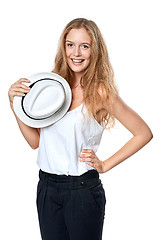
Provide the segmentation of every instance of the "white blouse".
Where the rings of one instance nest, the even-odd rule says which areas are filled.
[[[95,153],[98,149],[104,129],[105,129],[104,122],[101,126],[93,117],[89,118],[87,110],[85,105],[81,104],[80,106],[66,113],[60,120],[53,124],[47,127],[41,129],[40,135],[40,139],[37,163],[40,169],[45,172],[61,175],[63,174],[68,175],[78,176],[94,168],[90,166],[83,162],[80,162],[79,154],[81,153],[82,149],[92,149]]]

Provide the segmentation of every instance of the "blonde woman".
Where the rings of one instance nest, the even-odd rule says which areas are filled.
[[[53,72],[58,74],[67,80],[71,88],[72,94],[72,101],[69,109],[65,116],[57,122],[48,127],[40,129],[32,128],[21,122],[16,115],[15,115],[21,131],[30,146],[34,149],[39,147],[38,158],[38,163],[40,170],[39,175],[40,179],[38,184],[37,193],[37,205],[41,235],[43,240],[101,240],[104,220],[106,199],[102,182],[99,177],[99,173],[105,173],[138,151],[152,139],[152,132],[143,119],[120,98],[114,79],[114,75],[112,67],[110,63],[106,46],[99,29],[93,21],[82,18],[78,18],[67,24],[61,36]],[[96,156],[96,152],[100,143],[103,131],[108,128],[113,127],[116,118],[120,122],[134,135],[121,149],[104,161],[102,161]],[[10,87],[9,92],[10,105],[13,111],[13,100],[14,96],[21,96],[31,90],[24,83],[29,81],[26,79],[20,79]]]

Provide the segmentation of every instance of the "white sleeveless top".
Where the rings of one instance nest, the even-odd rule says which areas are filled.
[[[102,126],[95,120],[93,116],[89,119],[87,110],[85,106],[82,109],[83,103],[80,106],[66,113],[65,116],[55,123],[47,127],[41,129],[40,135],[40,139],[38,155],[37,163],[40,169],[43,171],[60,175],[64,174],[69,175],[78,176],[94,168],[90,166],[83,162],[80,162],[79,154],[81,153],[82,149],[92,149],[95,153],[98,149],[103,132],[105,128],[104,121]]]

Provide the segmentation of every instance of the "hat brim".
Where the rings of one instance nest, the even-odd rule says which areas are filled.
[[[27,78],[30,80],[29,86],[33,84],[37,81],[44,79],[56,80],[62,84],[65,92],[65,101],[61,109],[51,116],[45,119],[33,119],[26,115],[22,107],[22,97],[18,96],[15,96],[13,102],[13,106],[15,113],[21,121],[25,123],[25,124],[34,128],[41,128],[46,127],[56,122],[62,118],[67,112],[70,106],[72,98],[72,93],[69,85],[67,81],[63,78],[57,74],[53,73],[43,72],[42,73],[38,73],[33,75]]]

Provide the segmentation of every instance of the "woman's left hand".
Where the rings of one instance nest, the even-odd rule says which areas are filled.
[[[104,166],[104,162],[98,159],[98,158],[92,149],[83,149],[81,152],[80,156],[79,154],[80,160],[80,162],[83,162],[90,166],[94,168],[100,173],[104,173],[103,166]]]

